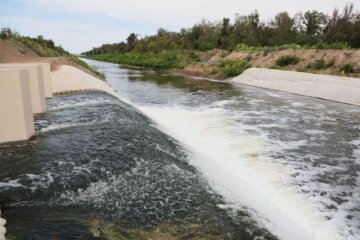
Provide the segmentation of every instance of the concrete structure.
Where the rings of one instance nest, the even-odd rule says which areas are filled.
[[[31,96],[31,100],[33,113],[42,113],[46,111],[45,102],[44,88],[43,71],[43,67],[39,65],[25,64],[0,64],[0,70],[3,69],[27,69],[29,72],[30,90]]]
[[[1,208],[0,210],[0,240],[6,240],[5,236],[6,232],[6,227],[5,229],[6,221],[6,220],[2,218],[1,217]]]
[[[106,82],[99,79],[74,67],[66,65],[62,65],[57,71],[52,72],[52,88],[54,94],[59,94],[79,91],[94,90],[98,90],[106,92],[114,96],[116,96],[115,92]]]
[[[40,62],[39,63],[35,62],[33,63],[16,63],[17,66],[18,65],[31,65],[40,66],[42,67],[44,86],[44,92],[45,98],[52,98],[53,96],[51,78],[51,68],[50,63]],[[11,65],[15,65],[15,64],[8,64]]]
[[[237,83],[253,86],[274,90],[290,93],[333,101],[360,106],[360,79],[316,74],[305,73],[286,71],[255,68],[250,68],[239,76],[232,79],[231,81]]]
[[[52,98],[53,96],[52,86],[51,75],[51,70],[50,63],[39,63],[42,65],[43,69],[44,84],[45,96],[47,98]]]
[[[35,132],[34,127],[33,111],[32,109],[30,87],[30,75],[28,69],[0,69],[0,117],[0,143],[17,141],[29,139]]]

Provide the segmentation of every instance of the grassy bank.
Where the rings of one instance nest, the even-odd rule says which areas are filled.
[[[74,65],[89,71],[94,75],[101,79],[105,79],[103,75],[97,71],[93,69],[87,64],[76,56],[70,53],[64,49],[60,46],[56,45],[54,41],[50,39],[46,39],[41,35],[35,38],[33,37],[23,36],[9,28],[2,28],[0,31],[0,41],[3,41],[4,45],[8,47],[17,49],[18,50],[7,55],[15,55],[19,54],[18,59],[24,59],[31,60],[31,58],[41,57],[44,58],[59,58],[63,59],[64,64]],[[11,56],[6,56],[6,54],[3,54],[4,61],[11,61]]]
[[[109,62],[143,67],[148,68],[172,70],[192,75],[220,79],[224,79],[239,75],[249,67],[254,67],[275,69],[304,72],[332,75],[355,77],[360,77],[360,51],[355,49],[318,49],[294,47],[274,49],[270,51],[266,48],[259,48],[255,49],[242,47],[246,50],[238,50],[230,52],[225,50],[197,51],[165,51],[160,54],[131,52],[123,54],[111,54],[89,55],[86,58]]]
[[[86,56],[86,58],[113,63],[129,65],[147,68],[170,70],[185,71],[186,67],[190,65],[196,66],[200,63],[208,60],[204,60],[201,53],[193,51],[165,51],[161,53],[141,53],[133,52],[122,54],[112,54],[92,55]],[[202,76],[218,78],[224,78],[236,76],[240,74],[252,65],[245,59],[225,60],[225,59],[217,62],[213,65],[209,66],[209,70],[205,71],[200,74]]]

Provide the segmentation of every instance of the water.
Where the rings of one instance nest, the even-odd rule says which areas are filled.
[[[360,108],[248,87],[233,85],[227,83],[190,78],[87,60],[92,65],[105,74],[109,82],[118,92],[120,100],[99,92],[74,94],[56,97],[47,103],[51,110],[44,114],[36,116],[36,137],[30,141],[0,146],[1,169],[0,176],[0,205],[8,222],[8,236],[20,239],[49,239],[54,236],[60,239],[134,239],[145,238],[180,239],[360,239]]]

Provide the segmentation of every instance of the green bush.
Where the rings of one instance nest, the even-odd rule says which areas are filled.
[[[295,64],[299,63],[300,59],[300,58],[294,55],[284,55],[286,56],[279,57],[276,61],[276,65],[281,66],[295,65]]]
[[[220,65],[220,70],[221,74],[225,77],[232,77],[237,76],[244,72],[247,69],[251,67],[251,64],[246,60],[224,60]]]
[[[319,59],[312,63],[310,63],[305,67],[308,69],[312,69],[316,70],[327,69],[335,65],[335,59],[331,60],[328,62],[327,62],[323,59]]]
[[[325,42],[322,40],[320,41],[314,45],[309,48],[318,49],[329,49],[340,50],[349,49],[351,48],[348,43],[344,42],[338,42],[330,43],[330,44]]]
[[[355,72],[355,71],[354,67],[352,63],[349,63],[345,64],[340,67],[340,71],[346,74],[350,74]]]
[[[311,69],[320,70],[325,68],[326,64],[325,60],[323,59],[317,59],[315,62],[311,63],[309,63],[306,67],[307,69]]]

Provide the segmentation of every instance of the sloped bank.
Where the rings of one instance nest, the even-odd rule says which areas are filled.
[[[57,70],[52,72],[52,88],[54,94],[63,94],[73,92],[94,90],[98,90],[106,92],[114,96],[116,95],[115,91],[105,82],[89,74],[84,72],[77,68],[67,65],[61,65]]]
[[[326,75],[314,74],[297,72],[278,70],[273,70],[261,68],[250,68],[240,75],[230,80],[233,82],[267,89],[290,93],[338,102],[360,106],[360,79],[354,78],[342,77]]]

